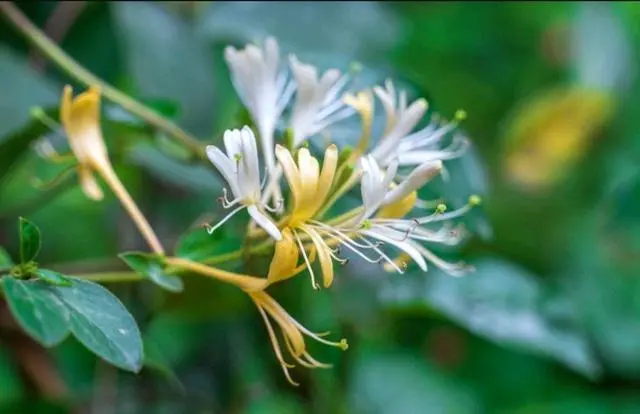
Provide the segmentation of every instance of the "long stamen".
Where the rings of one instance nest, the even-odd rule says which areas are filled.
[[[205,224],[206,230],[209,234],[211,234],[218,228],[227,221],[234,215],[241,210],[247,207],[246,205],[243,205],[238,207],[232,211],[213,227],[207,224]]]
[[[348,344],[346,339],[342,339],[338,342],[329,341],[323,338],[317,334],[310,331],[294,319],[289,315],[287,314],[288,319],[302,332],[308,336],[316,340],[317,341],[327,345],[336,347],[340,348],[344,350],[348,349]]]
[[[375,264],[379,263],[381,258],[379,257],[376,259],[372,259],[363,253],[351,244],[353,240],[345,236],[343,236],[347,238],[343,238],[340,234],[333,235],[329,234],[331,236],[341,242],[343,246],[347,247],[347,248],[355,253],[366,261],[370,263]],[[367,246],[362,247],[365,248],[372,248]]]
[[[321,228],[317,230],[323,231],[330,236],[334,238],[339,238],[335,236],[336,234],[340,236],[340,239],[345,239],[354,246],[365,249],[370,248],[370,246],[364,245],[357,242],[350,237],[349,237],[347,233],[352,232],[356,232],[360,229],[338,229],[317,221],[310,222]],[[383,243],[381,242],[377,245],[382,245]]]
[[[466,204],[466,205],[454,211],[430,215],[425,217],[417,218],[418,223],[422,224],[441,221],[448,220],[459,217],[465,214],[473,208],[470,204]]]
[[[367,242],[372,245],[372,248],[379,254],[381,258],[385,259],[396,271],[402,274],[403,272],[392,259],[387,256],[378,246],[374,244],[369,240],[361,236],[360,235],[360,239]]]
[[[267,328],[268,334],[277,359],[281,366],[284,374],[288,381],[295,386],[300,385],[292,379],[288,370],[289,369],[294,367],[293,365],[289,364],[284,360],[276,334],[265,312],[257,302],[256,305],[260,313]],[[293,352],[290,354],[294,355]]]
[[[322,363],[314,359],[307,351],[303,352],[302,356],[296,356],[293,351],[292,346],[290,342],[286,336],[285,338],[285,343],[288,350],[297,362],[303,366],[310,369],[321,368],[330,368],[333,366],[329,364]]]
[[[244,199],[240,197],[238,197],[229,202],[228,195],[226,188],[223,188],[223,193],[222,200],[221,198],[223,208],[227,209],[239,203]]]
[[[296,231],[294,230],[293,229],[293,234],[296,241],[303,256],[305,263],[310,274],[313,289],[318,290],[319,286],[316,282],[314,273],[312,267],[305,250],[303,245]]]

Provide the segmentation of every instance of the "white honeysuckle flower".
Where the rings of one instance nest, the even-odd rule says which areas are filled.
[[[380,249],[380,245],[387,244],[393,246],[415,261],[422,270],[426,271],[428,261],[451,275],[458,276],[471,270],[465,263],[448,263],[423,246],[424,242],[452,245],[459,243],[464,234],[461,228],[452,228],[449,224],[435,231],[420,226],[448,220],[464,215],[478,201],[477,197],[465,207],[448,213],[444,213],[444,206],[440,206],[434,214],[416,218],[398,218],[372,217],[374,213],[401,201],[441,171],[442,167],[441,161],[426,163],[414,169],[404,181],[392,188],[392,184],[398,165],[396,160],[392,161],[390,168],[385,173],[370,154],[361,159],[362,176],[361,185],[363,204],[363,213],[355,218],[333,226],[315,220],[309,225],[323,237],[335,240],[367,261],[374,263],[385,261],[387,265],[399,272],[404,272],[399,265]],[[333,260],[345,261],[337,257],[332,251]],[[370,251],[374,251],[375,257],[368,255]]]
[[[217,147],[212,145],[206,146],[206,153],[209,159],[222,175],[227,182],[233,195],[233,199],[229,201],[225,188],[222,202],[224,209],[239,205],[218,223],[213,227],[208,229],[210,234],[241,210],[246,208],[253,219],[260,226],[272,237],[276,240],[281,240],[282,236],[280,231],[271,219],[262,209],[269,209],[269,207],[261,203],[261,191],[262,187],[260,176],[258,154],[256,139],[253,132],[247,125],[240,130],[236,129],[225,131],[223,138],[226,154]]]
[[[281,115],[295,91],[295,84],[288,79],[286,69],[280,67],[280,54],[278,44],[274,38],[270,37],[264,40],[263,48],[250,44],[240,51],[230,46],[225,49],[224,56],[230,69],[232,82],[237,93],[250,114],[258,130],[264,158],[270,173],[275,166],[274,145],[274,135],[277,123]]]
[[[406,91],[401,91],[398,95],[391,80],[386,80],[384,89],[378,86],[374,87],[374,92],[384,107],[386,114],[386,126],[384,134],[370,153],[382,167],[386,167],[396,158],[400,167],[418,165],[431,161],[452,159],[461,156],[468,146],[468,141],[462,134],[456,133],[448,147],[441,149],[441,141],[449,134],[455,131],[459,121],[465,118],[465,111],[457,111],[454,122],[443,122],[435,116],[428,125],[418,131],[412,132],[425,114],[428,106],[426,100],[420,98],[407,106]]]
[[[343,90],[350,79],[346,74],[342,75],[337,69],[329,69],[319,78],[318,71],[314,66],[302,63],[293,54],[289,59],[291,70],[297,86],[297,90],[290,121],[290,126],[293,133],[293,144],[296,148],[307,139],[321,132],[330,125],[354,114],[355,110],[343,101]]]

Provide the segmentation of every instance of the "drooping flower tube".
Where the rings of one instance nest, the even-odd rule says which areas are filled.
[[[280,329],[281,335],[288,353],[294,360],[294,361],[307,368],[330,368],[331,365],[319,362],[311,356],[306,348],[305,337],[306,336],[326,345],[337,347],[343,350],[348,349],[348,343],[344,338],[338,342],[333,342],[323,338],[330,333],[315,333],[310,331],[288,314],[273,298],[263,291],[255,291],[253,292],[247,292],[255,303],[262,317],[267,329],[269,337],[278,360],[288,381],[294,385],[298,385],[291,377],[288,369],[295,367],[285,360],[279,340],[271,321],[275,322]]]
[[[86,92],[79,94],[74,100],[71,86],[67,85],[63,91],[60,112],[61,123],[67,136],[70,147],[78,162],[77,169],[83,191],[90,199],[99,200],[103,199],[103,193],[93,173],[100,175],[118,198],[130,216],[153,251],[159,254],[164,254],[164,249],[151,227],[119,179],[110,162],[100,127],[100,89],[96,86],[91,86]]]
[[[258,153],[255,136],[249,126],[245,126],[240,130],[226,130],[223,137],[226,154],[217,147],[212,145],[206,146],[206,153],[209,159],[222,175],[229,185],[234,198],[229,201],[226,189],[224,189],[223,208],[235,207],[230,213],[214,226],[208,229],[210,234],[245,207],[254,221],[276,240],[280,240],[282,236],[281,232],[264,210],[270,208],[261,202],[261,193],[262,187],[260,176]]]

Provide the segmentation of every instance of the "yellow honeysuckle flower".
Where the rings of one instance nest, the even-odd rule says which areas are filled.
[[[306,233],[314,245],[321,266],[324,287],[329,287],[333,280],[332,250],[324,241],[322,237],[313,227],[309,225],[315,214],[320,210],[328,196],[335,176],[338,158],[338,148],[332,144],[326,149],[323,164],[321,171],[317,159],[312,156],[307,148],[301,148],[297,154],[297,165],[288,149],[276,145],[276,156],[283,170],[293,197],[293,207],[287,224],[291,231],[294,238],[297,242],[311,276],[313,288],[318,288],[311,265],[311,260],[307,255],[303,244],[299,236],[298,231]]]
[[[78,162],[78,173],[82,190],[90,199],[98,201],[103,198],[103,193],[93,173],[100,175],[118,198],[137,226],[149,245],[155,253],[164,254],[164,249],[147,221],[119,179],[110,162],[100,126],[100,90],[98,86],[90,86],[88,90],[73,98],[71,86],[66,85],[63,90],[60,112],[60,120],[65,131],[72,151]]]
[[[103,193],[93,174],[95,170],[109,168],[110,164],[106,148],[100,128],[100,89],[96,86],[92,86],[85,92],[72,99],[72,88],[68,84],[63,90],[60,112],[61,123],[67,135],[70,147],[78,161],[78,172],[81,185],[84,192],[90,199],[99,200],[103,199]]]
[[[254,291],[252,292],[247,292],[257,307],[265,323],[274,351],[279,362],[288,381],[294,385],[299,385],[291,377],[288,370],[295,366],[285,361],[277,334],[272,325],[270,318],[277,324],[280,329],[287,350],[289,354],[296,362],[305,367],[310,368],[330,368],[331,365],[322,363],[314,359],[307,350],[304,337],[307,336],[326,345],[337,347],[343,350],[348,349],[348,342],[344,339],[338,342],[329,341],[323,338],[329,332],[320,334],[311,332],[294,319],[282,306],[264,291]]]

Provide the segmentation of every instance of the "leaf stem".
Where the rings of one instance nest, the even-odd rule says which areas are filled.
[[[197,139],[182,129],[176,124],[164,118],[157,113],[136,100],[115,88],[86,69],[68,55],[57,45],[53,42],[22,13],[15,5],[8,1],[0,1],[0,9],[6,17],[21,34],[37,49],[67,74],[86,85],[98,85],[106,98],[122,107],[131,113],[139,117],[151,125],[166,133],[182,144],[198,158],[202,159],[206,157],[201,144]]]

